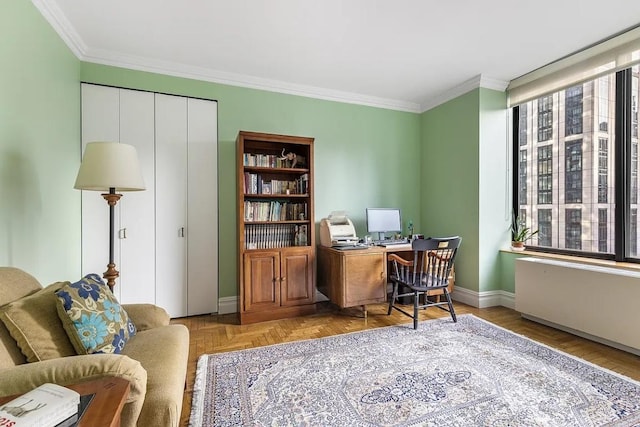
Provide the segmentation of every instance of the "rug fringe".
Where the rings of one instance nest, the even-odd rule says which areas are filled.
[[[208,368],[209,355],[205,354],[200,356],[198,360],[197,365],[192,395],[191,410],[189,422],[189,426],[202,426],[202,421],[204,405],[205,381]]]

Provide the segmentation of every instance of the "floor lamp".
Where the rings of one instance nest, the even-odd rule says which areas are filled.
[[[130,145],[114,142],[90,142],[86,146],[74,187],[76,189],[84,190],[103,191],[102,195],[109,205],[109,260],[106,271],[103,276],[107,281],[109,287],[112,291],[119,273],[115,268],[114,255],[114,212],[115,206],[122,195],[116,192],[133,191],[140,191],[146,189],[140,169],[136,149]]]

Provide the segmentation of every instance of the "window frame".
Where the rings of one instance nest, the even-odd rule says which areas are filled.
[[[640,253],[636,253],[635,257],[629,256],[631,236],[627,237],[626,232],[631,233],[631,205],[630,201],[632,127],[632,98],[634,98],[632,91],[632,68],[627,68],[614,73],[615,85],[614,103],[613,107],[615,120],[613,139],[608,141],[608,148],[609,156],[613,155],[614,173],[613,178],[615,187],[613,193],[607,196],[614,199],[615,209],[609,213],[609,218],[613,217],[613,230],[609,227],[609,232],[613,232],[614,238],[612,253],[605,253],[536,246],[532,244],[527,244],[527,250],[548,253],[552,253],[598,259],[606,259],[621,262],[640,263]],[[512,211],[519,212],[519,155],[520,147],[519,133],[520,109],[519,105],[511,106],[512,139],[512,152],[517,154],[512,155]],[[564,209],[572,209],[571,204],[564,204]],[[539,96],[553,98],[553,94]]]

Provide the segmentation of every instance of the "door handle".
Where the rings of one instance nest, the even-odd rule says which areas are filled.
[[[119,239],[126,239],[126,228],[124,228],[119,230],[118,235]]]
[[[179,237],[184,238],[185,236],[185,228],[183,227],[182,226],[179,230],[179,234],[178,232]]]

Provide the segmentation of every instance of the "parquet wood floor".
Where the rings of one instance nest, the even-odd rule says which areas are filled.
[[[171,322],[186,325],[190,331],[190,349],[186,388],[183,401],[181,425],[187,426],[191,407],[192,389],[194,381],[197,360],[200,355],[239,350],[255,347],[299,340],[316,338],[411,322],[411,319],[394,310],[390,316],[386,315],[386,304],[379,304],[368,306],[368,318],[363,318],[360,310],[355,308],[341,310],[327,302],[318,303],[318,311],[314,315],[240,326],[236,315],[207,315],[176,319]],[[471,313],[505,328],[603,367],[640,381],[640,357],[558,330],[524,319],[514,310],[502,307],[479,309],[459,303],[454,303],[457,314]],[[421,313],[421,319],[427,319],[448,316],[446,312],[432,308]]]

